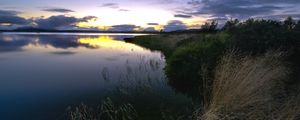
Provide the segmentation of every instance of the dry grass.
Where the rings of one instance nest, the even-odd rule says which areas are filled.
[[[295,97],[287,102],[281,103],[281,105],[277,104],[272,95],[277,92],[274,88],[278,84],[287,77],[288,73],[288,69],[283,65],[280,59],[281,55],[280,53],[270,52],[263,56],[257,57],[241,57],[235,54],[235,52],[231,52],[223,57],[221,61],[216,69],[215,78],[212,88],[211,98],[207,106],[204,110],[206,112],[195,119],[213,120],[226,119],[291,119],[289,120],[295,119],[298,114],[300,109],[298,101],[300,97]]]
[[[299,120],[300,118],[299,119],[300,109],[300,94],[299,94],[296,96],[291,97],[275,112],[273,113],[276,113],[272,115],[274,116],[273,118],[280,120]]]

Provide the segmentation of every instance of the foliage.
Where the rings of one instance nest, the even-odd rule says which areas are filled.
[[[212,33],[217,32],[217,28],[218,24],[217,21],[213,20],[215,21],[207,22],[203,25],[201,27],[201,31],[200,29],[201,32]]]
[[[272,91],[270,87],[274,84],[274,80],[280,78],[286,74],[284,67],[289,67],[289,76],[284,79],[279,80],[280,84],[280,92],[289,96],[298,94],[297,90],[300,83],[299,79],[300,71],[300,21],[297,22],[290,17],[283,21],[256,19],[249,19],[245,21],[233,20],[228,21],[220,31],[208,33],[209,29],[214,27],[209,24],[204,25],[200,34],[196,37],[186,37],[180,40],[174,35],[166,35],[164,39],[159,38],[154,40],[150,39],[153,43],[147,41],[149,46],[155,50],[162,50],[163,53],[167,53],[167,64],[165,70],[169,79],[168,82],[175,90],[193,96],[198,96],[205,101],[214,102],[218,104],[210,109],[219,109],[221,113],[217,113],[213,110],[207,113],[212,113],[213,117],[234,117],[243,118],[245,114],[254,119],[261,115],[266,118],[270,118],[269,114],[265,116],[259,113],[272,112],[274,117],[279,119],[284,118],[294,118],[293,109],[299,110],[299,108],[292,107],[298,99],[292,99],[292,102],[284,102],[269,111],[265,108],[260,107],[266,107],[264,99],[261,95],[270,95],[264,93],[267,91]],[[241,56],[236,56],[227,67],[223,67],[217,66],[218,61],[222,58],[224,51],[229,51],[233,49],[237,50]],[[286,54],[282,59],[282,63],[278,64],[274,61],[267,54],[270,50],[280,52]],[[213,82],[220,82],[220,73],[224,74],[222,80],[230,82],[224,86],[217,84]],[[241,117],[231,113],[246,109],[254,111],[242,111]],[[238,99],[227,98],[229,93],[237,96]],[[221,94],[216,95],[215,89],[222,89],[222,87],[229,87],[219,91]],[[236,107],[233,112],[230,110],[223,113],[228,107]],[[215,101],[215,97],[224,97],[217,100],[223,104],[221,105]],[[241,90],[236,90],[234,86],[241,88]],[[281,97],[273,99],[281,101]],[[258,104],[263,106],[254,107]],[[170,47],[172,49],[163,50]],[[226,101],[231,104],[225,104]],[[267,82],[261,84],[262,81]],[[144,46],[142,42],[140,45]],[[240,97],[246,95],[246,97]],[[207,100],[211,96],[213,97]],[[272,99],[274,98],[266,97]]]
[[[137,44],[138,45],[142,45],[142,46],[152,50],[158,50],[163,52],[166,57],[170,56],[176,47],[176,43],[182,40],[187,38],[187,37],[191,35],[183,35],[185,34],[180,35],[176,35],[172,34],[172,35],[167,34],[164,34],[160,35],[155,35],[143,36],[139,36],[135,37],[133,43]]]
[[[292,48],[296,47],[298,41],[299,35],[298,36],[299,31],[296,31],[296,24],[293,19],[289,17],[283,22],[271,20],[261,20],[249,19],[244,22],[240,22],[237,20],[232,20],[227,22],[223,28],[223,30],[224,30],[229,33],[232,37],[231,45],[239,49],[239,50],[243,52],[250,53],[254,55],[258,54],[262,54],[271,49],[280,49],[286,51],[291,49]]]
[[[267,50],[278,50],[283,51],[289,53],[285,58],[286,62],[289,63],[292,70],[291,76],[287,82],[286,89],[292,91],[300,84],[299,76],[300,68],[300,52],[299,48],[300,44],[300,21],[297,22],[290,17],[283,21],[265,20],[261,20],[249,19],[243,22],[239,22],[238,20],[232,20],[227,22],[223,28],[224,31],[230,34],[231,38],[230,44],[232,48],[237,49],[245,54],[258,55],[264,54]]]
[[[167,59],[166,73],[169,79],[169,84],[177,90],[194,96],[199,96],[199,91],[203,91],[201,90],[204,89],[198,86],[203,84],[203,80],[198,78],[201,78],[201,69],[205,67],[209,72],[209,76],[211,75],[217,60],[222,54],[226,47],[225,45],[226,35],[222,34],[217,35],[207,35],[199,40],[186,43],[182,46],[176,49],[172,55],[169,59]]]

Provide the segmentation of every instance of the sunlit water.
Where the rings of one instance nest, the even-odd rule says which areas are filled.
[[[146,88],[155,89],[156,92],[160,92],[168,94],[175,94],[167,84],[163,70],[165,63],[162,53],[155,51],[151,51],[136,45],[124,42],[122,38],[136,36],[136,34],[67,34],[45,33],[41,34],[33,33],[0,33],[0,119],[21,119],[25,120],[38,119],[64,119],[67,107],[77,105],[82,102],[85,103],[100,103],[103,98],[108,97],[114,97],[118,99],[119,91],[123,94],[129,94],[128,92]],[[138,102],[145,102],[140,100]]]

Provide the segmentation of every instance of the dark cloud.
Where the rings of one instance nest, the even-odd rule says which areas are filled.
[[[276,14],[278,15],[273,15],[259,16],[258,16],[254,18],[263,19],[270,19],[279,20],[283,20],[290,16],[293,16],[293,19],[300,20],[300,14]]]
[[[150,25],[155,26],[160,24],[157,23],[149,23],[146,25]]]
[[[0,16],[16,16],[16,15],[21,13],[22,12],[10,10],[0,10]]]
[[[56,52],[50,52],[51,54],[60,55],[71,55],[76,54],[76,52],[68,51],[60,51]]]
[[[147,27],[149,28],[145,28],[144,31],[151,32],[153,32],[158,31],[154,29],[156,28],[152,27]]]
[[[6,23],[11,24],[15,25],[13,24],[20,25],[25,25],[30,23],[29,20],[27,20],[24,18],[17,16],[0,16],[0,24]]]
[[[0,10],[0,29],[5,30],[15,29],[16,28],[20,26],[24,26],[30,24],[31,22],[31,20],[26,19],[22,17],[16,16],[22,12],[7,10]]]
[[[112,27],[107,30],[110,31],[134,31],[134,29],[139,28],[141,27],[139,26],[127,24],[123,24],[125,25],[118,25],[110,26]]]
[[[82,18],[81,17],[80,22],[88,22],[90,20],[95,20],[99,18],[95,16],[86,16]]]
[[[176,20],[171,20],[173,21],[169,21],[167,25],[164,26],[164,31],[170,32],[169,31],[183,30],[187,29],[187,27],[182,21]]]
[[[192,16],[190,15],[179,14],[175,14],[174,17],[183,18],[192,18]]]
[[[87,16],[83,18],[78,18],[70,16],[60,15],[58,16],[52,16],[48,18],[42,18],[35,20],[35,22],[38,26],[39,28],[48,29],[56,29],[68,27],[73,26],[77,23],[80,22],[86,22],[93,19],[94,19],[98,18],[94,16]]]
[[[254,0],[252,1],[257,3],[264,4],[271,4],[269,3],[274,4],[299,4],[300,2],[299,0]]]
[[[188,11],[184,10],[179,11],[178,13],[184,13],[190,15],[209,15],[213,17],[215,17],[240,18],[240,19],[258,16],[265,15],[275,14],[279,11],[282,11],[291,8],[296,8],[300,5],[300,1],[298,0],[192,0],[187,3],[192,9]]]
[[[61,8],[50,8],[48,9],[43,9],[43,11],[54,12],[63,13],[76,12],[74,11],[69,9]]]
[[[115,9],[119,8],[119,4],[115,3],[107,3],[103,4],[99,7],[106,7]]]

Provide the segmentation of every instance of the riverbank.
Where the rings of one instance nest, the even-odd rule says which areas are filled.
[[[186,33],[176,34],[165,34],[142,36],[137,36],[127,41],[151,50],[161,52],[164,54],[166,60],[165,73],[168,78],[166,82],[175,90],[176,94],[180,93],[186,95],[199,105],[194,108],[184,119],[197,120],[207,120],[256,119],[282,119],[295,120],[300,119],[300,105],[298,101],[300,100],[299,88],[300,84],[299,78],[300,44],[299,40],[300,36],[300,22],[294,23],[289,19],[284,22],[268,20],[258,20],[250,19],[244,22],[232,21],[228,21],[222,29],[190,34]],[[175,114],[171,114],[170,120],[177,119],[181,119]],[[165,118],[162,114],[161,118]]]
[[[256,55],[246,54],[235,49],[231,49],[232,45],[229,34],[223,32],[214,34],[190,34],[167,35],[145,36],[139,36],[132,39],[132,43],[148,48],[155,51],[161,51],[166,55],[167,65],[165,68],[166,74],[169,78],[168,83],[172,86],[179,92],[200,100],[204,105],[196,112],[195,119],[203,119],[207,120],[222,119],[289,119],[293,120],[299,118],[300,104],[296,101],[300,100],[297,88],[293,88],[285,81],[292,81],[291,76],[293,71],[286,60],[288,57],[289,53],[277,50],[273,51],[271,50],[263,54]],[[288,86],[290,90],[285,89]]]

